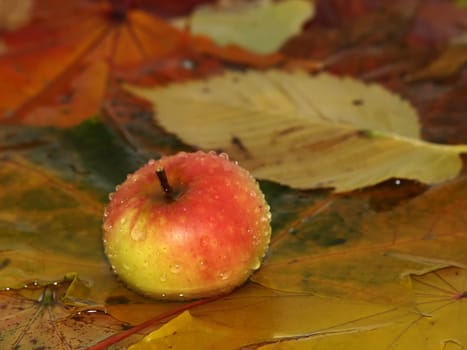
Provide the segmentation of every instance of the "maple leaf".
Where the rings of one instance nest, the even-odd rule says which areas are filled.
[[[297,292],[310,292],[322,295],[352,295],[352,298],[361,298],[372,301],[388,299],[395,303],[399,302],[403,303],[408,294],[401,292],[400,275],[412,272],[422,272],[448,266],[464,266],[467,262],[462,244],[466,233],[464,229],[466,222],[465,218],[457,215],[451,208],[461,211],[466,209],[465,193],[467,189],[467,178],[463,177],[433,188],[414,198],[400,204],[391,210],[373,210],[369,208],[368,198],[356,196],[313,201],[299,210],[297,219],[275,231],[272,241],[270,254],[263,264],[262,269],[254,275],[251,280],[271,288]],[[384,273],[379,273],[380,268],[384,268]]]
[[[25,101],[23,109],[15,116],[16,102],[11,104],[11,123],[69,123],[62,118],[67,108],[78,121],[91,115],[104,103],[108,119],[95,118],[68,129],[28,126],[1,126],[0,133],[0,286],[0,348],[31,347],[31,342],[42,347],[103,349],[107,347],[143,349],[187,349],[196,344],[201,349],[339,349],[464,349],[467,343],[465,328],[466,275],[465,270],[466,194],[465,157],[463,175],[449,182],[430,186],[407,180],[391,179],[377,186],[340,195],[326,190],[295,190],[270,181],[260,181],[272,210],[273,244],[261,270],[231,295],[194,304],[156,302],[127,290],[112,273],[103,253],[100,226],[107,193],[149,158],[194,148],[154,124],[149,108],[121,90],[114,91],[113,78],[147,85],[198,76],[203,78],[221,68],[220,60],[262,67],[277,63],[278,57],[259,57],[236,47],[219,47],[207,38],[194,37],[175,29],[174,40],[178,40],[173,50],[170,45],[162,56],[155,52],[145,57],[130,35],[130,29],[160,30],[158,14],[185,13],[196,1],[162,3],[134,0],[132,8],[116,7],[117,2],[44,0],[37,2],[31,25],[2,35],[3,46],[9,53],[0,57],[0,73],[9,86],[0,84],[0,101]],[[459,62],[464,58],[438,56],[449,38],[463,30],[463,13],[454,12],[450,1],[440,8],[447,15],[435,22],[439,0],[401,2],[357,0],[317,1],[318,15],[304,33],[281,48],[281,54],[299,56],[304,60],[286,63],[307,66],[309,57],[325,57],[327,66],[333,71],[381,81],[415,105],[421,119],[394,94],[372,95],[378,88],[348,79],[329,79],[341,83],[345,80],[358,98],[333,107],[349,113],[367,105],[398,106],[395,115],[405,115],[406,126],[396,132],[412,141],[421,138],[444,143],[465,143],[465,75]],[[450,64],[418,81],[404,79],[436,59],[457,64],[457,74],[435,82],[430,77],[445,77]],[[228,146],[249,151],[242,137],[227,135]],[[341,84],[334,85],[321,99],[338,99]],[[66,290],[59,290],[63,276],[73,276]],[[280,80],[272,89],[264,88],[264,94],[276,97]],[[143,46],[155,44],[156,37],[141,36]],[[248,132],[257,133],[251,117]],[[209,140],[222,134],[217,132],[205,134]],[[129,44],[127,56],[119,43]],[[72,112],[76,105],[86,116]],[[245,88],[245,99],[251,97]]]
[[[36,285],[30,286],[24,291],[16,291],[12,290],[0,292],[0,308],[3,312],[0,316],[0,345],[6,349],[84,349],[99,339],[104,338],[113,333],[128,328],[129,324],[116,320],[101,309],[71,306],[63,302],[64,294],[74,279],[70,276],[70,279],[41,287]]]
[[[128,8],[126,3],[102,1],[58,2],[54,0],[37,1],[31,23],[14,32],[4,34],[2,38],[6,49],[0,57],[0,122],[12,124],[54,125],[63,127],[75,125],[99,111],[105,98],[110,98],[116,80],[123,78],[135,81],[144,73],[146,80],[151,72],[161,81],[177,78],[181,79],[198,74],[203,75],[220,70],[220,64],[216,61],[202,56],[202,51],[229,59],[231,50],[235,55],[232,60],[244,60],[252,64],[267,65],[277,62],[277,55],[267,56],[256,55],[236,47],[220,49],[205,37],[191,38],[188,33],[177,29],[151,13],[138,8]]]

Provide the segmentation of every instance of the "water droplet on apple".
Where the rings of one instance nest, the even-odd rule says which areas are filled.
[[[113,226],[108,222],[104,222],[104,223],[103,227],[104,231],[108,231],[112,230]]]
[[[130,234],[132,239],[138,241],[143,240],[146,236],[146,235],[145,231],[141,230],[136,227],[132,229]]]
[[[147,164],[150,166],[154,166],[156,162],[154,159],[150,159],[152,160],[149,160]]]
[[[226,272],[221,272],[220,271],[219,276],[221,280],[225,280],[229,278],[230,277],[230,273]]]
[[[174,264],[176,265],[172,265],[170,268],[170,271],[175,274],[178,274],[180,272],[181,268],[182,267],[178,264]]]
[[[204,247],[208,246],[208,239],[205,237],[201,237],[200,240],[200,244],[203,248]]]
[[[205,260],[201,259],[200,261],[199,259],[199,265],[201,269],[206,269],[206,264]]]
[[[167,281],[167,277],[166,274],[162,274],[159,279],[160,279],[161,282],[165,282]],[[164,294],[161,296],[165,296]]]
[[[223,158],[227,160],[229,160],[229,155],[227,153],[223,152],[219,154],[219,157]]]
[[[112,199],[114,195],[114,193],[109,193],[108,198],[109,200],[113,200]]]
[[[253,235],[252,239],[253,241],[253,245],[255,246],[259,246],[261,242],[261,241],[258,235]]]
[[[126,217],[122,217],[120,220],[120,224],[123,225],[126,223]]]
[[[125,264],[122,266],[124,270],[129,271],[130,269],[131,268],[127,265]]]
[[[212,156],[216,156],[218,154],[214,151],[212,150],[207,153]]]
[[[260,267],[261,263],[261,260],[257,259],[253,262],[252,267],[253,268],[251,269],[256,270]]]
[[[183,298],[185,296],[183,295],[185,294],[181,293],[180,292],[179,297]]]

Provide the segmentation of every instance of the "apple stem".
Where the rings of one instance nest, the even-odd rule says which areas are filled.
[[[163,167],[158,167],[160,168],[156,169],[156,174],[160,183],[161,187],[165,194],[165,198],[170,201],[173,201],[175,198],[175,196],[173,188],[169,184],[165,170]]]

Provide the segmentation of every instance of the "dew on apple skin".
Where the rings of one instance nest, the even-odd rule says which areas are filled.
[[[146,235],[145,231],[141,230],[142,229],[133,228],[130,233],[131,238],[136,241],[138,241],[143,240],[146,236]]]
[[[176,265],[172,265],[170,268],[170,270],[173,274],[177,274],[180,273],[181,269],[181,266],[178,264],[174,264]]]
[[[104,221],[103,227],[104,231],[108,231],[112,230],[113,227],[111,223],[110,225],[110,223],[106,221],[105,223]]]
[[[221,272],[220,271],[219,276],[221,280],[226,280],[230,277],[230,273],[226,272]]]
[[[162,282],[163,283],[167,281],[167,276],[166,274],[162,274],[159,279],[161,283]]]
[[[202,268],[202,270],[206,269],[206,264],[205,260],[201,259],[200,261],[199,259],[199,264],[201,270]]]
[[[257,259],[253,262],[252,267],[253,268],[251,269],[256,270],[260,267],[261,263],[261,260]]]
[[[254,235],[252,238],[253,242],[253,245],[256,247],[260,245],[261,245],[261,240],[259,236],[258,235]]]
[[[219,157],[223,158],[227,160],[229,160],[229,155],[227,153],[223,152],[219,154]]]

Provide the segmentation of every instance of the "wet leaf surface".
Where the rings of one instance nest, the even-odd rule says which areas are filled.
[[[155,119],[150,105],[119,88],[119,80],[152,87],[192,79],[203,80],[225,70],[242,70],[275,66],[284,71],[298,67],[314,74],[317,69],[365,83],[376,83],[410,103],[418,113],[417,136],[431,142],[453,145],[467,143],[467,120],[465,110],[467,74],[458,40],[467,32],[467,13],[460,1],[316,0],[316,13],[299,34],[289,39],[278,52],[262,56],[234,46],[220,47],[207,37],[194,37],[171,26],[169,16],[188,16],[204,0],[161,2],[138,0],[131,2],[84,1],[72,2],[49,0],[35,2],[32,14],[15,28],[0,32],[0,289],[0,348],[107,349],[187,349],[197,344],[199,349],[399,349],[460,350],[466,347],[465,317],[466,279],[465,268],[466,156],[456,158],[463,167],[456,179],[432,185],[395,177],[363,189],[337,194],[327,190],[300,190],[263,179],[260,184],[272,209],[273,243],[262,268],[250,281],[226,297],[194,303],[168,303],[147,299],[129,290],[112,274],[101,247],[101,217],[109,192],[148,159],[195,148],[163,129],[156,119],[162,111],[156,104]],[[230,134],[228,143],[242,150],[243,139]],[[364,100],[387,106],[388,100],[372,100],[364,89]],[[338,85],[322,97],[337,100]],[[345,104],[344,112],[359,109]],[[422,168],[437,166],[427,162]],[[200,133],[206,125],[197,124]]]
[[[85,349],[99,339],[104,338],[116,332],[126,329],[129,325],[114,318],[101,309],[84,309],[63,303],[64,293],[70,281],[58,282],[41,288],[35,285],[31,286],[25,291],[0,291],[0,308],[2,312],[0,318],[0,343],[4,349]]]

